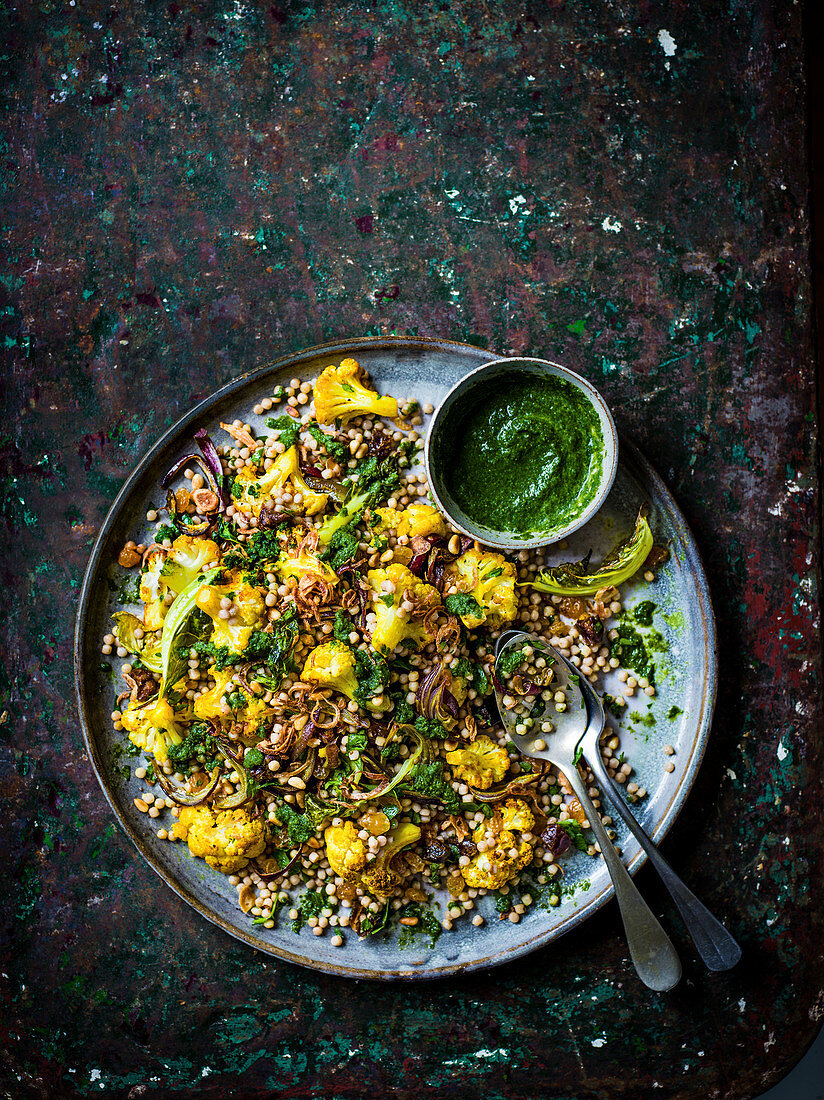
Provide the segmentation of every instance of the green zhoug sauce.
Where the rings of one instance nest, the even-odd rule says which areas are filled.
[[[604,440],[598,415],[583,393],[568,380],[518,372],[489,384],[463,416],[455,419],[450,459],[445,463],[447,486],[454,499],[470,520],[492,529],[520,536],[553,532],[567,525],[584,511],[596,495],[601,480]]]

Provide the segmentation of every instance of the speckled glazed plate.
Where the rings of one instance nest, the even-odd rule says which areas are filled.
[[[152,448],[127,480],[107,516],[94,547],[81,591],[76,633],[76,684],[80,715],[89,755],[102,787],[122,827],[159,876],[203,916],[249,946],[295,963],[344,976],[380,979],[427,979],[499,965],[552,942],[603,906],[614,893],[602,861],[577,853],[566,861],[562,904],[548,910],[533,906],[518,925],[498,920],[490,899],[481,899],[478,909],[489,920],[480,930],[460,921],[430,949],[422,935],[415,946],[401,949],[393,936],[362,940],[347,932],[345,946],[333,948],[328,937],[315,937],[308,928],[295,935],[284,916],[271,931],[255,925],[237,907],[236,892],[222,875],[189,856],[187,846],[158,840],[154,821],[134,808],[133,800],[141,786],[135,778],[124,779],[119,741],[109,719],[119,687],[101,670],[100,645],[116,608],[116,557],[125,540],[152,541],[145,512],[163,499],[158,482],[176,459],[191,450],[192,432],[202,426],[221,439],[218,423],[237,417],[255,423],[251,408],[293,375],[312,380],[327,364],[352,355],[362,363],[381,391],[435,405],[466,372],[496,357],[493,353],[458,343],[400,338],[368,338],[315,347],[280,359],[230,383],[190,411]],[[621,722],[621,746],[649,795],[635,810],[648,833],[659,841],[671,827],[695,779],[708,735],[716,688],[716,646],[713,616],[705,577],[694,541],[672,496],[642,456],[622,438],[619,471],[608,500],[595,519],[571,536],[567,549],[548,553],[549,564],[582,556],[592,547],[596,560],[630,530],[641,501],[648,501],[655,542],[668,542],[672,554],[652,584],[630,583],[624,593],[627,607],[649,598],[657,605],[652,625],[666,638],[667,652],[658,655],[658,697],[630,700],[631,714]],[[619,841],[632,872],[638,869],[645,858],[634,840],[619,828]],[[607,679],[604,689],[618,695],[619,685]],[[664,756],[664,744],[675,746],[675,756]]]

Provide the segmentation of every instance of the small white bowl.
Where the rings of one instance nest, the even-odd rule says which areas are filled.
[[[603,398],[589,382],[565,367],[545,360],[530,358],[496,359],[471,371],[452,388],[436,410],[430,425],[424,452],[425,467],[430,490],[438,506],[459,531],[494,548],[513,550],[539,547],[561,540],[585,524],[598,511],[612,487],[618,465],[618,438],[612,415]],[[449,434],[451,418],[449,414],[456,402],[466,402],[469,393],[480,385],[486,385],[497,377],[517,372],[547,377],[559,377],[574,385],[586,398],[598,416],[604,442],[601,480],[595,496],[586,509],[563,527],[522,538],[511,533],[493,530],[470,519],[456,503],[447,489],[443,473],[446,451],[443,445],[444,436]]]

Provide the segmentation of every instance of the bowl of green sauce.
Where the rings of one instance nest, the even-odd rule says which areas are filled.
[[[613,484],[618,462],[617,432],[610,411],[598,391],[584,379],[563,366],[538,358],[497,359],[470,372],[451,390],[435,412],[426,442],[425,463],[430,489],[438,505],[460,531],[491,546],[504,549],[530,548],[556,542],[585,524],[601,506]]]

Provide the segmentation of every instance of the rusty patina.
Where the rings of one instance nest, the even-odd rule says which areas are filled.
[[[5,356],[1,450],[4,478],[2,778],[4,841],[2,1080],[7,1096],[435,1098],[751,1097],[775,1080],[806,1049],[822,1010],[822,791],[819,510],[800,7],[776,3],[548,4],[283,2],[44,3],[6,13],[1,304]],[[709,976],[696,962],[665,897],[647,870],[641,877],[687,960],[685,982],[665,998],[648,993],[632,975],[613,905],[557,945],[499,971],[413,988],[347,982],[274,962],[238,945],[200,919],[163,886],[116,828],[83,752],[70,688],[74,598],[95,532],[125,475],[145,448],[201,395],[278,354],[332,338],[388,333],[435,335],[563,362],[591,378],[677,496],[704,552],[722,638],[720,698],[711,741],[696,787],[665,846],[668,857],[742,941],[745,959],[733,973]]]

